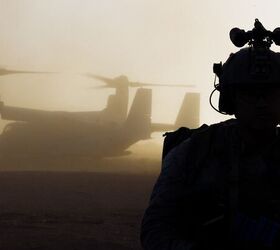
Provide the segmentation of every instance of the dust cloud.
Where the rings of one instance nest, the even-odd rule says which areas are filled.
[[[141,250],[139,239],[141,219],[155,181],[161,169],[162,133],[175,129],[174,124],[180,120],[178,114],[190,116],[183,118],[188,121],[187,126],[194,120],[193,126],[220,121],[225,118],[211,110],[207,100],[213,85],[212,64],[225,59],[234,49],[228,40],[228,31],[234,26],[249,27],[256,16],[266,23],[279,23],[278,7],[264,3],[257,5],[252,1],[235,1],[231,3],[217,0],[202,3],[198,1],[149,1],[107,0],[101,1],[81,0],[37,0],[15,1],[0,0],[1,37],[0,42],[0,112],[1,116],[0,129],[0,207],[1,249],[52,249]],[[189,103],[187,109],[181,107],[187,93],[194,93],[195,106]]]

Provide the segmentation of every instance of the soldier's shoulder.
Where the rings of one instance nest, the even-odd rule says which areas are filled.
[[[209,154],[219,154],[225,151],[228,143],[231,138],[236,135],[237,127],[237,123],[236,119],[231,119],[225,121],[205,126],[203,129],[199,130],[191,136],[191,141],[190,139],[191,144],[192,152],[195,155],[201,156],[205,156]]]
[[[198,128],[192,129],[185,127],[181,127],[178,129],[174,131],[170,132],[166,132],[163,136],[165,137],[164,140],[162,156],[163,160],[167,154],[171,151],[184,151],[188,144],[187,141],[195,134],[199,132],[203,131],[208,128],[208,125],[204,124],[202,126]]]
[[[205,153],[209,151],[209,148],[213,148],[213,144],[221,146],[225,144],[228,138],[232,133],[231,131],[235,130],[237,122],[236,119],[231,119],[225,121],[209,125],[204,124],[198,128],[193,129],[182,127],[177,130],[173,132],[166,133],[163,147],[163,151],[162,158],[164,159],[166,155],[172,152],[171,156],[172,155],[184,155],[183,152],[192,151],[191,153],[199,152],[200,154],[204,152]]]
[[[227,136],[233,132],[231,131],[235,131],[237,127],[237,120],[235,119],[231,119],[217,123],[211,124],[212,125],[207,125],[205,124],[195,131],[192,136],[191,136],[194,141],[199,141],[206,138],[211,137],[211,139],[216,139],[223,138]]]

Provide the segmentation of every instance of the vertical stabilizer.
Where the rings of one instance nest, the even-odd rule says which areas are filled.
[[[198,128],[200,124],[200,93],[186,93],[179,112],[175,123],[175,127],[177,128],[179,127]]]
[[[141,88],[137,90],[137,91],[131,107],[124,127],[126,135],[128,135],[132,140],[132,137],[135,141],[143,139],[148,139],[150,138],[151,128],[151,117],[152,95],[152,89]]]
[[[107,105],[103,112],[104,112],[103,115],[102,120],[105,121],[109,121],[114,122],[118,124],[123,124],[125,121],[127,116],[128,102],[128,87],[123,85],[120,86],[116,88],[116,92],[114,95],[110,95],[108,99]]]

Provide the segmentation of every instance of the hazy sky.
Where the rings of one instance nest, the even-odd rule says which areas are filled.
[[[214,0],[209,1],[193,0],[54,0],[0,0],[0,26],[1,30],[0,49],[0,65],[15,69],[21,69],[59,72],[52,75],[16,75],[2,76],[0,80],[1,99],[8,105],[18,105],[26,107],[67,110],[89,110],[102,109],[106,102],[106,97],[115,90],[90,90],[90,86],[98,84],[96,80],[87,78],[79,73],[89,72],[110,77],[114,77],[124,74],[134,81],[161,83],[172,83],[195,84],[197,87],[189,91],[201,91],[201,122],[210,123],[226,118],[217,114],[209,106],[208,97],[213,85],[212,63],[226,60],[230,52],[237,51],[230,41],[228,35],[231,28],[236,27],[251,29],[255,18],[259,18],[266,28],[273,29],[280,25],[280,1],[248,1],[240,0],[236,1]],[[186,89],[153,88],[153,121],[170,123],[174,120]]]

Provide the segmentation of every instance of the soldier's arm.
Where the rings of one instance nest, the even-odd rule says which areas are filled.
[[[188,158],[189,140],[187,140],[171,151],[166,157],[164,161],[162,171],[157,181],[152,193],[150,203],[143,217],[141,232],[141,243],[145,250],[186,250],[195,249],[191,233],[194,229],[191,222],[192,213],[190,212],[194,211],[192,197],[193,193],[187,182],[187,176],[193,166],[189,166]]]

